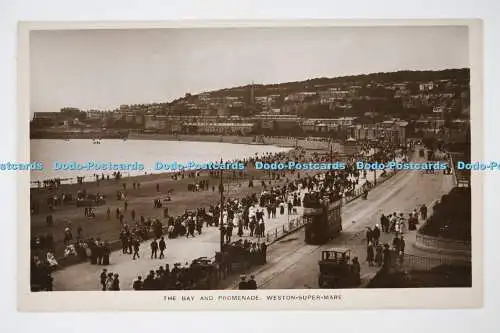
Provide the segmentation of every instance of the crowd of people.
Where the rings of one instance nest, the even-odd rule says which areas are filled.
[[[131,255],[132,259],[139,259],[141,242],[150,239],[151,258],[163,258],[168,256],[167,249],[167,240],[179,237],[194,238],[202,234],[204,228],[215,227],[222,230],[226,244],[232,244],[232,258],[238,257],[236,249],[243,248],[251,262],[262,262],[262,257],[255,254],[265,252],[265,244],[261,241],[266,235],[266,222],[284,214],[292,215],[297,213],[297,207],[302,206],[303,201],[320,201],[327,192],[331,200],[337,200],[353,193],[360,181],[361,175],[354,165],[354,160],[350,160],[345,170],[337,170],[315,175],[302,174],[298,171],[283,171],[269,173],[269,180],[261,180],[262,190],[261,195],[254,194],[239,198],[230,198],[227,194],[222,205],[212,205],[207,208],[198,208],[194,210],[186,210],[184,214],[176,217],[170,215],[166,204],[159,199],[154,202],[154,208],[162,208],[164,223],[158,218],[146,218],[142,216],[136,221],[136,210],[130,209],[127,197],[127,184],[120,184],[124,188],[117,191],[117,198],[123,202],[123,209],[116,208],[115,218],[119,220],[122,227],[119,236],[123,252]],[[100,265],[108,265],[110,261],[111,245],[104,241],[90,237],[83,239],[80,225],[77,240],[73,241],[72,227],[65,226],[65,256],[79,256],[89,259],[91,264]],[[215,191],[215,187],[210,185],[210,180],[200,178],[200,171],[183,171],[171,174],[172,179],[192,178],[190,190],[197,191]],[[267,163],[284,162],[290,159],[288,152],[251,157],[238,161],[246,165],[251,165],[256,161],[262,161]],[[234,234],[240,238],[245,236],[256,240],[249,248],[247,244],[233,242]],[[296,161],[306,161],[306,156],[303,150],[298,149],[293,152]],[[60,193],[57,198],[52,200],[66,202],[71,201],[71,193]],[[330,155],[313,154],[314,159],[320,161],[329,161]],[[51,244],[52,252],[54,240],[44,236],[42,242],[38,236],[39,242]],[[74,197],[85,198],[89,197],[85,192],[79,192]],[[209,171],[209,176],[215,178],[219,176],[218,171]],[[107,207],[106,219],[111,220],[111,209]],[[248,188],[253,187],[255,179],[251,178],[248,182]],[[140,184],[134,181],[132,189],[140,189]],[[219,266],[225,266],[229,260],[218,261]],[[232,175],[236,178],[240,176],[236,170]],[[181,281],[181,285],[189,287],[189,283]],[[104,199],[100,193],[96,193],[95,197]],[[159,183],[155,189],[161,194]],[[115,175],[115,179],[119,180],[122,175]],[[223,268],[223,274],[231,270]],[[127,222],[129,213],[132,223]],[[273,184],[272,180],[283,180]],[[53,223],[52,214],[50,219]]]
[[[37,254],[32,256],[31,260],[30,271],[30,279],[31,291],[35,292],[38,291],[53,291],[53,280],[52,273],[54,269],[50,262],[50,258],[48,257],[45,259],[39,256],[41,254]],[[47,256],[49,253],[47,251]]]
[[[427,217],[427,209],[426,205],[421,205],[418,210],[416,209],[408,213],[406,218],[404,213],[400,213],[394,212],[388,215],[382,214],[380,218],[380,224],[376,224],[373,228],[369,226],[366,231],[367,253],[367,261],[370,266],[381,266],[389,262],[393,264],[395,260],[403,261],[406,246],[404,235],[411,231],[416,230],[420,220],[425,220]],[[382,234],[392,234],[392,241],[383,243],[381,239]]]
[[[257,290],[258,288],[256,280],[254,275],[250,275],[250,279],[247,280],[247,276],[245,275],[241,275],[240,278],[241,279],[238,285],[238,289],[241,290]]]
[[[150,270],[144,279],[140,274],[132,284],[132,289],[137,290],[208,290],[216,288],[220,280],[231,273],[235,264],[246,264],[246,267],[265,263],[266,249],[266,244],[240,240],[236,242],[225,244],[223,252],[217,254],[215,260],[211,260],[204,257],[193,260],[190,264],[175,263],[172,268],[167,264],[160,266],[155,270]]]
[[[100,280],[101,290],[104,291],[119,291],[120,289],[120,285],[119,274],[111,272],[108,272],[108,270],[104,268],[100,274]]]

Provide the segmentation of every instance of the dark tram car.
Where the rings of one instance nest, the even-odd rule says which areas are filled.
[[[309,198],[304,198],[304,205],[303,216],[305,224],[305,242],[308,244],[318,245],[325,244],[330,240],[337,236],[342,230],[341,205],[341,201],[335,202],[330,202],[327,196],[320,200],[312,200]]]

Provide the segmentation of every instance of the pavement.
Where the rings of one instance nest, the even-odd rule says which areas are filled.
[[[366,227],[379,224],[381,213],[388,214],[395,212],[407,213],[424,204],[431,208],[436,201],[451,190],[454,185],[453,175],[445,175],[441,172],[433,174],[416,171],[402,171],[370,192],[367,200],[358,199],[343,206],[343,233],[338,237],[327,244],[320,246],[308,245],[304,243],[304,230],[299,231],[284,238],[276,244],[269,252],[267,265],[246,273],[254,275],[260,289],[299,289],[318,288],[318,262],[321,256],[321,251],[336,247],[347,247],[352,250],[352,258],[356,256],[360,259],[362,280],[366,281],[372,278],[379,268],[370,267],[366,261],[366,241],[365,237]],[[434,262],[438,263],[442,255],[419,250],[413,247],[416,237],[416,231],[410,231],[405,234],[405,253],[435,259]],[[392,242],[393,235],[382,233],[381,242]],[[238,284],[234,283],[227,289],[236,289]],[[429,260],[422,263],[429,266]],[[429,217],[433,211],[429,209]],[[422,220],[419,226],[423,225]]]
[[[140,259],[132,260],[131,254],[123,254],[121,250],[112,252],[110,259],[110,265],[104,266],[92,265],[88,262],[80,263],[57,270],[53,274],[54,282],[53,291],[79,291],[100,290],[99,276],[103,268],[120,275],[120,290],[131,290],[133,281],[140,275],[145,276],[151,269],[155,270],[160,266],[168,264],[172,267],[175,262],[186,263],[200,257],[212,258],[220,248],[220,234],[218,228],[212,227],[204,227],[201,235],[197,235],[193,238],[180,237],[175,239],[167,239],[166,259],[151,259],[149,241],[142,242],[139,253]],[[273,219],[265,218],[266,233],[274,234],[275,229],[281,230],[283,225],[288,224],[289,218],[285,211],[285,215],[278,215]],[[374,174],[368,171],[366,180],[361,178],[357,187],[362,186],[367,180],[373,183]],[[248,236],[248,232],[242,237],[256,242],[258,238]],[[297,214],[289,217],[301,216],[302,208],[297,206]],[[236,235],[231,241],[240,239]],[[233,235],[237,234],[235,229]]]

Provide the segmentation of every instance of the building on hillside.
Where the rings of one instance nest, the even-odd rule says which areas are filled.
[[[349,91],[342,90],[338,90],[335,88],[330,88],[329,90],[323,91],[318,92],[318,93],[320,100],[320,104],[328,104],[333,103],[338,100],[347,98],[349,95]]]
[[[323,133],[338,130],[341,128],[343,128],[354,125],[358,117],[344,117],[342,118],[310,118],[305,120],[301,123],[301,127],[304,132],[312,132]]]
[[[406,146],[406,143],[408,122],[395,119],[396,120],[386,121],[378,124],[380,128],[379,139],[385,140],[390,143],[396,145],[402,145]]]
[[[299,128],[301,123],[301,118],[295,115],[291,114],[279,114],[268,112],[270,113],[261,113],[248,118],[246,119],[256,124],[264,130],[281,130],[285,131]]]
[[[336,120],[339,126],[349,126],[354,125],[354,124],[358,118],[359,117],[342,117],[340,118],[336,118]]]
[[[445,121],[440,114],[433,114],[431,115],[423,116],[416,120],[414,124],[414,129],[415,133],[435,133],[439,132],[441,128],[445,126]]]
[[[400,145],[406,145],[408,121],[390,120],[375,124],[363,124],[353,125],[348,127],[348,136],[358,141],[376,141],[399,146]]]
[[[184,123],[182,127],[183,127],[183,132],[189,134],[201,134],[224,135],[243,135],[243,136],[251,134],[254,130],[255,124],[251,123],[221,123],[199,122],[194,122],[190,123]]]
[[[210,94],[208,93],[202,93],[197,95],[197,99],[202,102],[208,102],[210,99]]]
[[[304,120],[301,125],[302,131],[307,133],[308,132],[315,132],[315,126],[317,122],[316,120],[312,119],[306,119],[308,120]]]
[[[433,108],[433,113],[443,114],[445,111],[445,107],[443,106],[436,106],[434,107]]]
[[[181,132],[182,128],[183,121],[170,116],[160,115],[144,115],[144,129],[148,131],[154,131],[174,134]]]
[[[434,83],[432,82],[429,82],[425,83],[420,83],[419,86],[419,90],[423,92],[424,91],[430,91],[434,89]]]
[[[314,97],[318,94],[315,92],[297,92],[295,93],[289,94],[289,95],[285,97],[285,102],[303,102],[306,98],[310,97]]]
[[[396,83],[392,85],[392,88],[395,90],[407,90],[408,88],[408,83],[406,82],[402,82],[404,83]]]
[[[359,93],[362,87],[358,85],[352,85],[354,86],[350,86],[348,90],[350,97],[358,97],[359,95]]]
[[[96,110],[87,110],[89,111],[85,111],[86,115],[86,118],[90,120],[100,120],[98,121],[104,120],[106,114],[104,111]]]
[[[394,98],[402,98],[410,95],[411,93],[412,92],[408,89],[396,89],[394,93]]]

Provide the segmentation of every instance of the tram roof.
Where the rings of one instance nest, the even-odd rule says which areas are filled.
[[[324,251],[332,252],[336,252],[343,253],[349,252],[352,250],[348,248],[339,247],[335,247],[337,248],[331,248],[327,250]]]

